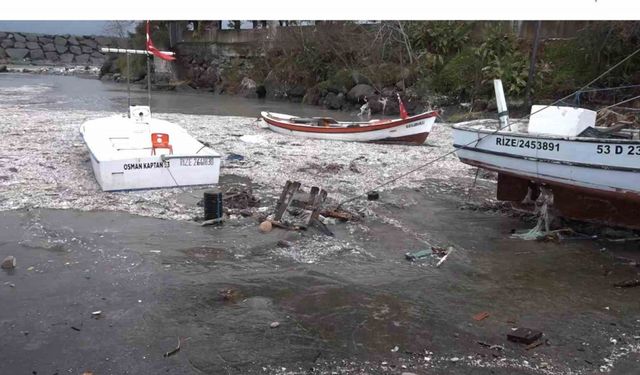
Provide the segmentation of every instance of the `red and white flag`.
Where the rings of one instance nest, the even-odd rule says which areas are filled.
[[[151,54],[160,58],[168,61],[172,61],[176,59],[173,55],[165,53],[159,50],[154,46],[150,36],[150,23],[151,22],[147,21],[146,28],[146,47],[147,51],[151,52]]]
[[[399,94],[397,94],[398,99],[399,103],[399,110],[401,118],[404,119],[408,118],[409,116]]]

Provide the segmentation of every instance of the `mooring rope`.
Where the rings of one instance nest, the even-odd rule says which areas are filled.
[[[443,159],[457,151],[455,148],[454,149],[439,156],[421,165],[373,187],[364,192],[355,195],[340,202],[337,206],[338,209],[344,204],[355,200],[364,196],[367,192],[375,190],[388,185],[416,171]],[[536,114],[569,98],[578,93],[583,91],[631,58],[640,52],[640,48],[639,48],[588,83],[578,90],[562,98],[555,101],[524,117],[523,120],[525,120]],[[505,128],[511,126],[508,124],[497,128],[495,131],[486,134],[466,144],[462,145],[463,147],[468,146],[474,143],[478,143],[487,137],[494,135]],[[617,104],[623,104],[623,102]]]

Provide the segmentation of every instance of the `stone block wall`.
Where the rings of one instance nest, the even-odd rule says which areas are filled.
[[[69,65],[102,66],[106,56],[99,50],[103,47],[114,47],[125,48],[127,41],[123,39],[99,36],[50,35],[12,32],[0,32],[0,62],[23,62],[38,64]]]

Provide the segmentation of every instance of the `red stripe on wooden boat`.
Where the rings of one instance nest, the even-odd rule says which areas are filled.
[[[413,144],[420,145],[424,143],[428,136],[430,132],[422,132],[424,133],[419,133],[411,135],[398,137],[392,137],[379,140],[371,141],[373,143],[388,143],[409,144]]]
[[[333,127],[311,126],[298,125],[287,122],[277,121],[271,118],[262,116],[266,122],[274,126],[294,131],[320,133],[357,133],[388,129],[400,126],[413,122],[437,116],[437,111],[432,111],[404,119],[386,121],[380,124],[374,124],[355,127]]]

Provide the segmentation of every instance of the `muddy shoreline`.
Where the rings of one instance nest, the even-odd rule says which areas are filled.
[[[0,146],[5,151],[0,159],[0,259],[13,254],[18,261],[15,270],[0,270],[0,353],[0,373],[58,374],[91,371],[97,374],[147,373],[208,374],[400,374],[404,373],[501,374],[630,374],[640,369],[640,322],[637,304],[640,288],[614,288],[616,282],[638,278],[637,244],[590,240],[535,242],[511,238],[511,232],[534,226],[495,202],[495,176],[482,173],[474,185],[475,170],[459,162],[453,155],[381,191],[379,201],[356,200],[345,207],[362,215],[362,221],[330,224],[334,238],[313,231],[291,232],[278,229],[261,235],[256,218],[236,215],[217,227],[203,227],[193,220],[202,215],[201,189],[172,189],[122,193],[101,193],[95,180],[77,128],[85,119],[115,114],[111,111],[77,110],[73,97],[56,92],[56,85],[30,82],[0,89]],[[224,155],[221,186],[250,186],[264,209],[271,210],[285,180],[290,179],[328,189],[330,205],[451,150],[450,127],[440,123],[421,147],[342,143],[289,138],[259,128],[252,117],[157,113],[159,117],[177,123]],[[542,345],[530,349],[505,339],[515,326],[543,331]],[[455,247],[455,252],[438,268],[436,256],[409,263],[404,254],[434,247]],[[483,311],[489,316],[477,322],[473,316]],[[278,246],[280,240],[289,241],[290,247]]]

